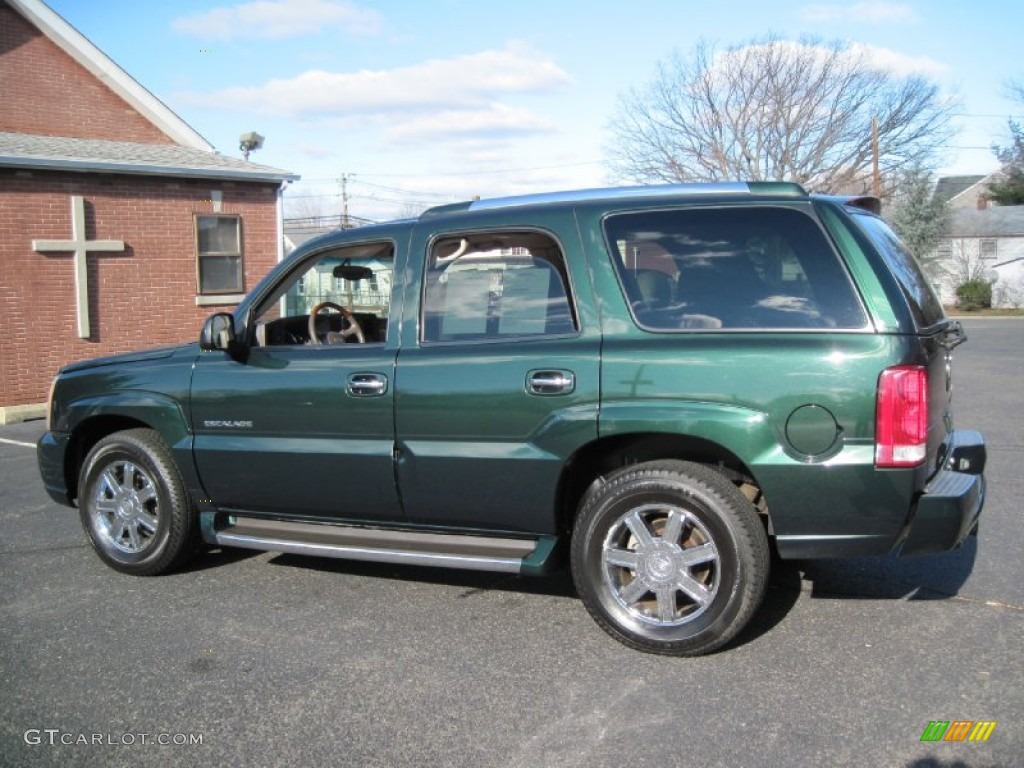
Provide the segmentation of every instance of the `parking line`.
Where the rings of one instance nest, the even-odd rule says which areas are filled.
[[[10,444],[15,445],[32,448],[36,448],[36,444],[2,438],[0,438],[0,443]]]

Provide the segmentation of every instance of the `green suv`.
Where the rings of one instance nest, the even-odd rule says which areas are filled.
[[[49,429],[37,446],[43,482],[54,500],[76,506],[98,556],[118,571],[151,576],[179,566],[202,544],[406,564],[540,574],[569,558],[577,591],[593,617],[611,635],[635,649],[691,656],[719,648],[741,631],[764,597],[772,547],[782,559],[935,552],[959,546],[975,529],[984,498],[985,445],[981,434],[951,427],[951,351],[966,335],[944,312],[921,269],[880,217],[876,199],[816,196],[788,183],[737,183],[592,190],[469,202],[430,209],[418,218],[335,232],[307,243],[275,268],[235,310],[209,317],[197,343],[76,363],[61,370],[52,388]]]

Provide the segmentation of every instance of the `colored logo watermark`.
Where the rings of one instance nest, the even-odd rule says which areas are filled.
[[[972,741],[983,742],[988,740],[997,724],[997,721],[930,721],[923,733],[920,740],[924,742],[951,741]]]

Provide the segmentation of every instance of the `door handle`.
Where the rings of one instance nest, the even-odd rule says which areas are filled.
[[[552,395],[567,394],[573,392],[575,387],[575,377],[573,372],[565,370],[534,370],[527,375],[527,392],[536,395]]]
[[[349,375],[347,379],[347,391],[350,396],[359,397],[378,397],[386,394],[388,387],[388,380],[385,375],[371,372],[358,372]]]

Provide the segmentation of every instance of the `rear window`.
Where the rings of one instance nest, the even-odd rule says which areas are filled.
[[[660,331],[707,329],[858,329],[865,327],[867,319],[843,265],[815,220],[802,212],[787,208],[739,206],[735,207],[648,211],[610,216],[605,223],[605,231],[619,277],[637,323],[646,329]]]
[[[918,262],[884,220],[874,215],[858,214],[853,219],[867,235],[886,261],[887,265],[899,284],[907,300],[919,328],[927,328],[943,320],[945,316],[941,302],[926,274]]]

